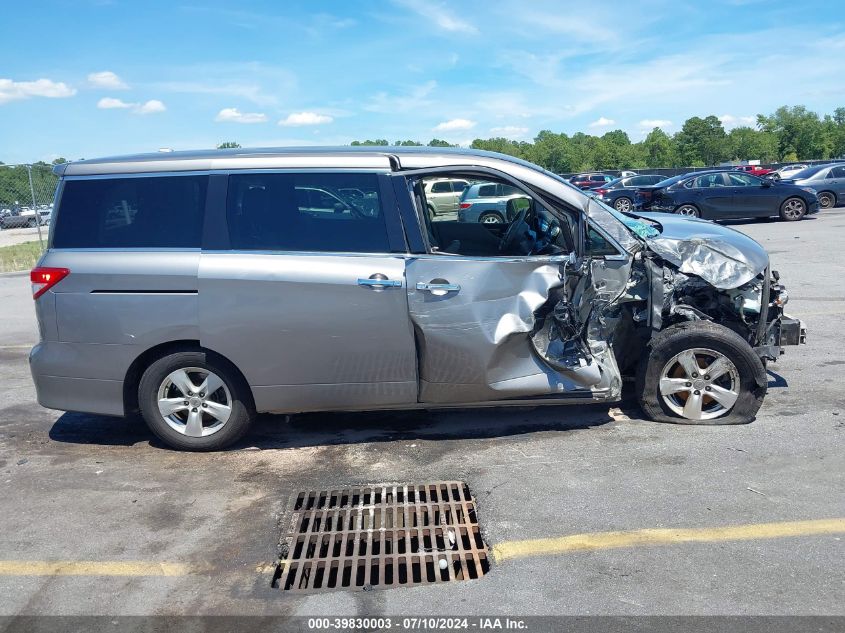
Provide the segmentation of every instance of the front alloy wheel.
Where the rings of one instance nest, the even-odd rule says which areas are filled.
[[[661,397],[668,408],[678,415],[690,420],[711,420],[727,414],[733,407],[739,395],[739,380],[737,368],[725,355],[712,349],[694,348],[677,354],[665,364],[661,373],[659,385]]]
[[[801,219],[806,213],[806,206],[802,199],[796,198],[790,198],[784,202],[781,208],[780,214],[782,218],[787,221],[796,221]]]
[[[819,204],[820,208],[825,209],[834,207],[835,201],[834,196],[830,193],[824,192],[818,195]]]
[[[700,320],[674,324],[654,335],[648,345],[648,353],[643,355],[636,376],[636,387],[641,407],[648,418],[660,422],[684,424],[739,424],[752,422],[761,405],[767,389],[767,376],[762,362],[747,341],[735,332],[721,325],[708,321]]]

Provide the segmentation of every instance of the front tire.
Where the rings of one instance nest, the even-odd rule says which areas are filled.
[[[673,325],[655,335],[649,343],[650,353],[641,363],[637,379],[637,390],[641,407],[649,418],[658,422],[684,424],[742,424],[752,422],[762,403],[767,389],[767,376],[761,360],[745,340],[732,330],[708,321],[692,321]]]
[[[167,445],[178,450],[195,451],[212,451],[222,449],[234,443],[246,433],[254,416],[249,390],[243,379],[228,363],[206,352],[198,351],[184,351],[170,354],[152,363],[143,373],[138,390],[138,400],[143,418],[152,432]]]
[[[836,205],[836,200],[834,194],[830,192],[823,192],[818,194],[819,206],[824,209],[832,208]]]
[[[802,219],[806,213],[806,204],[800,198],[792,197],[783,202],[780,209],[780,217],[785,221],[797,221]]]

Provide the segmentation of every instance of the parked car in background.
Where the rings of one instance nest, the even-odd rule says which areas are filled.
[[[444,178],[431,181],[427,183],[425,192],[429,210],[435,215],[449,213],[454,213],[458,211],[458,206],[462,195],[470,184],[467,180],[449,179]]]
[[[571,176],[569,182],[580,189],[585,190],[600,186],[614,180],[614,177],[606,174],[593,172],[594,173],[583,173]]]
[[[823,165],[814,165],[794,174],[788,182],[801,187],[810,187],[816,191],[820,208],[831,208],[845,203],[845,162]]]
[[[734,166],[734,170],[739,171],[755,176],[764,176],[772,172],[773,170],[756,165],[740,165],[735,167]]]
[[[819,202],[814,189],[781,181],[774,181],[731,170],[715,170],[691,173],[667,179],[649,187],[638,188],[635,204],[639,210],[662,212],[715,220],[739,218],[780,216],[782,220],[791,221],[800,220],[803,216],[819,211]]]
[[[0,215],[0,228],[5,229],[19,228],[36,227],[39,222],[42,225],[48,224],[50,220],[51,209],[44,211],[39,209],[38,211],[25,207],[18,209],[8,209],[8,213],[4,215]]]
[[[621,212],[631,212],[634,208],[634,200],[637,188],[643,186],[653,185],[665,179],[663,175],[636,175],[629,177],[622,177],[590,190],[596,193],[602,201]]]
[[[779,180],[792,178],[793,175],[809,166],[805,164],[794,164],[792,165],[785,165],[773,171],[766,175],[767,178],[771,178]]]
[[[520,190],[513,186],[502,183],[486,182],[477,182],[465,189],[460,199],[458,213],[458,222],[464,222],[490,224],[501,224],[512,220],[507,214],[507,203],[509,199],[525,195]]]
[[[621,172],[620,170],[620,177],[623,178],[639,175],[636,173],[638,172],[626,170],[622,170]]]

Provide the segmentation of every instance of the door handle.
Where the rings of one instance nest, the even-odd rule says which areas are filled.
[[[368,278],[357,278],[357,285],[364,287],[369,287],[375,290],[382,290],[386,288],[401,287],[403,285],[401,280],[390,280],[384,274],[377,273]]]
[[[432,294],[441,296],[451,292],[459,292],[462,287],[458,284],[454,284],[446,282],[442,283],[436,283],[432,282],[428,283],[424,282],[417,282],[416,289],[418,290],[431,292]]]

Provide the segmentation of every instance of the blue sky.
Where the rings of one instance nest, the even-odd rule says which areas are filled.
[[[338,144],[368,138],[429,140],[435,137],[466,145],[475,137],[501,136],[529,140],[540,130],[600,133],[621,127],[636,141],[655,125],[673,134],[688,116],[715,114],[730,128],[785,104],[803,104],[823,114],[845,104],[845,15],[836,0],[710,0],[698,2],[651,0],[594,3],[527,1],[445,2],[430,0],[307,2],[176,0],[46,0],[5,4],[0,21],[0,162],[89,157],[167,148],[208,148],[229,139],[247,146]]]

